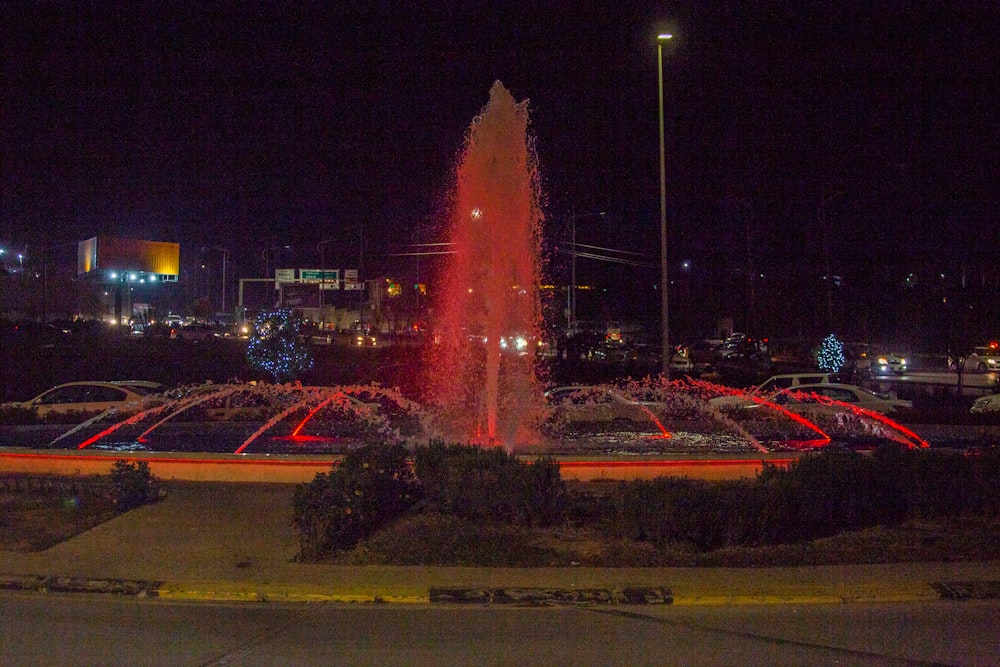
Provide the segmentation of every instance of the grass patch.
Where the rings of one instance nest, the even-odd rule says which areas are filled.
[[[26,552],[41,551],[113,518],[120,514],[155,500],[159,494],[158,482],[150,473],[146,462],[130,463],[122,460],[116,462],[109,476],[77,477],[15,475],[0,477],[0,551]]]
[[[110,484],[67,489],[0,490],[0,550],[19,552],[41,551],[113,518],[118,514],[113,501]]]
[[[670,545],[659,549],[646,542],[611,537],[596,529],[563,527],[541,528],[476,524],[436,513],[406,517],[329,561],[340,564],[421,565],[495,567],[762,567],[911,562],[945,562],[994,560],[1000,552],[1000,521],[977,518],[911,522],[892,528],[877,527],[806,542],[768,546],[727,548],[701,553],[686,545]]]

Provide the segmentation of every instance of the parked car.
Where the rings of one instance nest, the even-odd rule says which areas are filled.
[[[657,402],[637,400],[608,387],[587,385],[558,386],[545,392],[545,399],[552,409],[551,415],[554,420],[564,423],[577,422],[605,422],[625,421],[647,422],[651,412],[655,415],[663,411],[665,404]]]
[[[981,396],[974,401],[971,408],[971,413],[981,413],[996,412],[1000,411],[1000,394],[995,394],[993,395]]]
[[[135,381],[85,381],[65,383],[52,388],[27,401],[6,403],[1,407],[6,408],[21,408],[33,410],[40,419],[55,414],[79,413],[84,414],[97,414],[113,407],[120,407],[133,402],[138,403],[146,396],[162,391],[163,386],[155,382]]]
[[[194,323],[185,325],[171,330],[171,338],[192,342],[197,342],[222,337],[222,332],[218,329],[210,325]]]
[[[974,370],[981,373],[990,372],[996,372],[1000,371],[1000,342],[994,341],[985,346],[977,346],[971,354],[965,359],[964,366],[964,370]]]
[[[748,337],[737,338],[743,334],[734,334],[719,349],[719,357],[715,364],[715,369],[722,377],[726,383],[734,385],[744,385],[757,382],[773,373],[773,364],[770,353],[768,340]]]
[[[699,371],[706,370],[714,366],[719,356],[719,349],[723,342],[721,339],[705,339],[696,342],[693,344],[686,346],[686,353],[693,366],[694,370]]]
[[[785,374],[772,376],[753,389],[743,394],[721,396],[713,398],[708,401],[709,405],[719,409],[728,409],[746,407],[756,404],[755,398],[768,398],[783,390],[792,389],[804,385],[824,384],[833,382],[833,374],[816,372],[817,373]]]
[[[837,383],[821,383],[809,385],[801,385],[788,389],[780,390],[771,395],[768,400],[792,412],[808,414],[839,412],[844,410],[844,404],[887,415],[901,409],[912,408],[912,402],[900,399],[889,398],[857,386]],[[747,408],[758,408],[760,403]]]
[[[694,365],[689,356],[687,348],[681,345],[673,347],[670,363],[670,367],[671,371],[683,374],[690,373],[694,370]],[[629,360],[634,361],[639,361],[638,347],[636,346],[630,350]],[[659,364],[662,350],[657,346],[654,361]]]

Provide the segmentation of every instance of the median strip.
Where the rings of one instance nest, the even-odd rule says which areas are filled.
[[[670,589],[662,587],[620,588],[592,588],[568,589],[536,587],[431,587],[430,592],[430,603],[494,605],[505,604],[528,606],[536,606],[552,603],[578,603],[640,605],[671,604],[673,600]]]

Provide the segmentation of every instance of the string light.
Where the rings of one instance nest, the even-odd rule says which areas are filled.
[[[830,334],[821,344],[818,354],[818,366],[821,371],[827,372],[838,373],[843,367],[845,362],[844,347],[843,343],[838,340],[834,334]]]
[[[305,343],[301,342],[298,337],[300,321],[290,310],[277,310],[262,313],[255,321],[248,343],[247,355],[250,365],[271,375],[277,384],[295,379],[313,366],[313,360]]]

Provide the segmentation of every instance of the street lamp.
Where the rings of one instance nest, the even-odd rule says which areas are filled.
[[[321,268],[320,291],[319,298],[320,308],[322,312],[324,305],[324,294],[326,286],[326,261],[325,248],[327,244],[339,241],[339,239],[327,239],[317,243],[317,247],[321,252]]]
[[[221,309],[222,313],[227,313],[226,305],[227,287],[226,275],[227,263],[229,252],[228,248],[219,247],[213,248],[222,253],[222,288]]]
[[[574,213],[569,216],[571,224],[571,239],[570,243],[571,267],[570,283],[567,295],[567,335],[575,335],[577,331],[576,305],[577,301],[577,258],[579,254],[576,238],[577,220],[590,217],[603,217],[607,215],[605,210],[593,213],[579,214]]]
[[[672,38],[671,34],[664,33],[657,36],[658,80],[659,129],[659,163],[660,185],[660,232],[661,240],[660,247],[661,298],[662,354],[661,352],[662,372],[664,379],[669,379],[672,355],[669,343],[669,311],[668,288],[667,245],[665,159],[664,128],[663,78],[662,54],[664,42]]]

